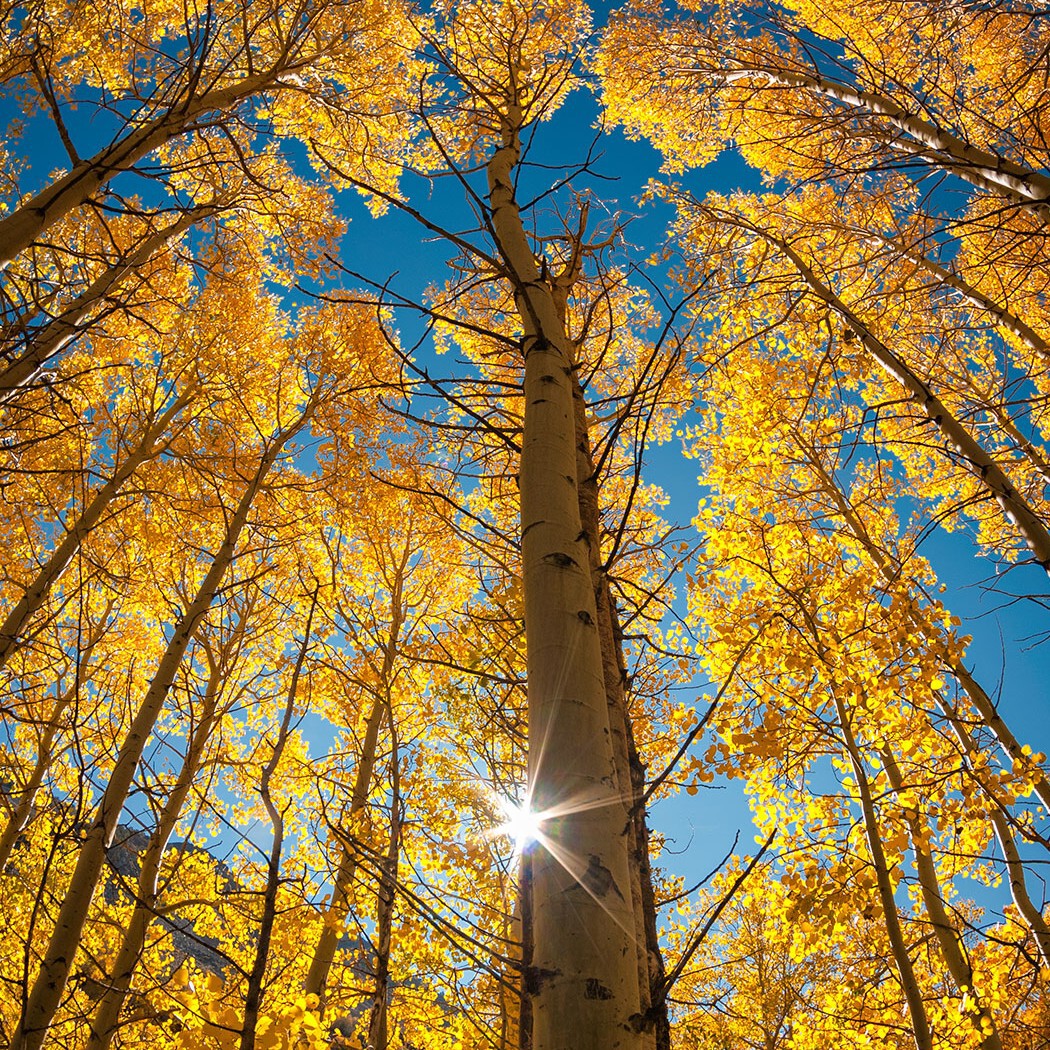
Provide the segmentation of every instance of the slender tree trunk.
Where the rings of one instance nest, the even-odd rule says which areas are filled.
[[[165,803],[141,860],[134,908],[125,928],[125,932],[108,980],[106,989],[98,1003],[91,1027],[88,1045],[92,1050],[107,1050],[117,1029],[121,1010],[126,999],[135,970],[142,956],[149,925],[155,916],[159,890],[159,880],[165,850],[181,815],[183,806],[198,772],[204,752],[216,724],[216,701],[224,683],[218,666],[211,666],[199,721],[190,737],[179,775]]]
[[[210,205],[187,210],[176,221],[147,237],[126,257],[112,264],[92,282],[86,290],[64,307],[58,315],[35,330],[19,332],[20,351],[14,355],[14,346],[4,356],[5,366],[0,373],[0,407],[38,378],[48,362],[63,350],[67,343],[81,332],[83,320],[105,302],[106,298],[130,277],[137,273],[170,242],[198,222],[218,211]]]
[[[1042,908],[1035,905],[1028,890],[1025,868],[1007,821],[1001,812],[991,811],[990,818],[1005,861],[1012,900],[1032,935],[1042,961],[1041,968],[1050,969],[1050,929],[1044,917]]]
[[[0,221],[0,268],[30,246],[51,226],[85,203],[113,177],[130,169],[154,150],[191,129],[200,118],[227,111],[249,98],[275,86],[281,74],[293,71],[301,62],[244,77],[235,84],[176,101],[154,118],[138,125],[95,155],[74,166],[71,171],[25,202]]]
[[[590,443],[584,394],[575,369],[572,374],[581,524],[589,556],[589,565],[594,585],[598,630],[602,649],[603,671],[617,779],[625,795],[625,816],[630,854],[631,897],[635,920],[635,942],[639,976],[640,1012],[644,1019],[643,1040],[650,1050],[669,1050],[670,1030],[665,996],[661,995],[665,972],[657,931],[657,919],[651,872],[649,839],[644,802],[644,771],[637,752],[626,697],[627,672],[618,615],[601,553],[600,494]]]
[[[40,1050],[61,1001],[107,853],[147,742],[158,719],[182,659],[233,560],[236,547],[253,502],[267,474],[287,441],[305,424],[309,410],[295,424],[276,435],[228,523],[225,538],[195,596],[180,618],[129,730],[121,744],[110,779],[82,843],[72,877],[59,910],[54,929],[11,1043],[11,1050]]]
[[[533,847],[533,961],[527,975],[534,1050],[635,1050],[642,1046],[640,997],[624,801],[628,788],[617,783],[594,590],[580,515],[570,347],[549,286],[540,276],[522,221],[514,190],[514,175],[520,154],[521,106],[515,90],[506,102],[499,145],[487,164],[491,223],[497,246],[511,277],[518,312],[523,328],[525,415],[520,474],[522,555],[528,678],[530,792],[534,809],[547,815],[542,842]]]
[[[38,793],[54,759],[54,742],[61,729],[61,719],[76,700],[85,681],[92,651],[107,629],[107,621],[113,606],[112,600],[107,603],[105,611],[76,658],[73,682],[57,699],[40,737],[32,770],[24,785],[0,835],[0,874],[6,868],[18,839],[30,820]]]
[[[994,797],[989,800],[989,817],[1005,863],[1012,900],[1030,931],[1045,968],[1050,970],[1050,929],[1043,915],[1042,908],[1035,905],[1028,890],[1025,866],[1018,850],[1006,815]],[[944,711],[961,750],[969,762],[981,753],[964,722],[943,699],[939,698],[940,705]],[[984,788],[979,778],[978,783]]]
[[[877,363],[911,395],[948,444],[960,454],[970,472],[975,475],[1000,506],[1007,519],[1013,524],[1044,570],[1050,573],[1050,532],[1042,519],[1012,484],[1000,466],[984,450],[924,381],[896,354],[872,333],[865,323],[823,282],[788,243],[769,233],[748,224],[749,229],[776,247],[789,259],[813,294],[841,316]],[[731,222],[723,213],[714,213]]]
[[[813,73],[804,73],[781,69],[745,66],[728,72],[719,71],[727,82],[754,79],[764,80],[774,86],[800,89],[840,103],[849,110],[880,116],[905,135],[892,138],[893,148],[927,161],[930,165],[952,173],[977,188],[1008,197],[1045,221],[1049,215],[1046,202],[1050,197],[1050,178],[1013,162],[1001,155],[984,150],[910,113],[894,100],[876,92],[863,90]]]
[[[354,822],[365,812],[377,758],[378,740],[384,714],[391,708],[390,688],[404,617],[402,592],[404,575],[398,574],[391,596],[390,625],[377,687],[367,721],[351,795],[348,817],[352,835]],[[305,994],[317,994],[322,1015],[326,1004],[326,986],[348,911],[350,894],[358,864],[358,855],[352,841],[341,845],[340,862],[335,875],[331,897],[303,987]]]
[[[876,885],[895,966],[911,1019],[916,1050],[933,1050],[933,1038],[920,987],[916,978],[897,910],[892,881],[883,846],[874,803],[862,757],[853,734],[845,706],[836,691],[835,702],[840,730],[858,787],[866,840],[876,878]]]
[[[521,908],[522,952],[518,1002],[518,1050],[532,1050],[532,1001],[531,997],[532,949],[532,852],[527,848],[522,855],[521,878],[519,885],[518,900]]]
[[[960,934],[951,920],[941,892],[933,859],[918,812],[913,809],[904,809],[904,815],[912,845],[923,903],[949,973],[958,988],[966,998],[965,1012],[973,1024],[983,1050],[1002,1050],[1002,1044],[991,1012],[982,1006],[974,985],[972,969]],[[892,789],[899,797],[904,789],[903,777],[893,755],[888,751],[881,751],[881,757]]]
[[[959,293],[965,300],[994,317],[997,323],[1017,338],[1045,362],[1050,362],[1050,345],[1040,336],[1022,318],[981,291],[956,272],[937,263],[917,248],[903,245],[895,238],[864,229],[858,231],[862,236],[878,240],[934,277],[943,285]]]
[[[194,393],[192,389],[177,397],[144,433],[138,445],[117,467],[109,481],[99,489],[74,522],[0,626],[0,669],[4,666],[9,658],[24,642],[24,634],[33,616],[45,603],[52,587],[69,565],[89,533],[94,529],[102,515],[139,467],[159,454],[158,442],[178,414],[190,401]]]
[[[388,1050],[388,1011],[390,992],[390,956],[399,865],[401,830],[401,807],[399,757],[397,738],[392,709],[388,709],[391,731],[391,813],[390,838],[387,855],[380,862],[380,875],[377,896],[373,1003],[370,1011],[367,1044],[372,1050]]]
[[[262,769],[260,781],[260,796],[274,832],[267,865],[267,873],[253,965],[248,977],[240,1045],[241,1050],[254,1050],[256,1032],[262,1001],[265,977],[276,914],[285,828],[284,815],[273,800],[271,792],[271,781],[285,750],[295,705],[295,698],[305,659],[310,646],[313,617],[317,606],[319,586],[313,593],[302,640],[289,685],[283,714],[270,759]]]
[[[992,699],[961,662],[952,664],[950,669],[981,718],[984,725],[988,727],[1005,755],[1014,763],[1032,765],[1025,754],[1022,746],[1000,715]],[[967,754],[973,754],[979,751],[976,744],[965,729],[965,720],[955,708],[938,692],[937,697],[938,705],[953,728],[962,730],[968,743]],[[1033,791],[1050,812],[1050,785],[1042,769],[1035,767],[1032,772]]]
[[[864,524],[839,486],[824,468],[813,448],[800,441],[810,465],[817,474],[823,491],[833,500],[839,515],[854,538],[859,542],[890,588],[895,588],[902,575],[902,564],[873,540]],[[986,727],[991,733],[1006,756],[1014,763],[1024,763],[1026,759],[1022,746],[998,712],[993,701],[961,661],[950,661],[945,667],[959,683]],[[934,692],[939,707],[963,745],[964,753],[972,754],[978,747],[970,737],[963,718],[939,691]],[[925,639],[936,644],[939,638],[929,623],[910,600],[907,606],[909,618]],[[1033,789],[1040,800],[1050,812],[1050,783],[1040,769],[1033,770]]]

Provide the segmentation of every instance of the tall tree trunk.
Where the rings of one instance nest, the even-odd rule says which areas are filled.
[[[9,215],[0,220],[0,268],[35,242],[48,228],[85,203],[113,177],[130,169],[149,154],[171,140],[193,128],[198,120],[207,116],[228,111],[247,99],[275,86],[281,74],[305,64],[305,60],[293,61],[286,56],[280,65],[263,72],[246,76],[232,85],[177,99],[151,119],[137,125],[92,157],[82,161],[49,186],[21,204]]]
[[[952,289],[973,305],[993,316],[996,322],[1016,337],[1045,362],[1050,363],[1050,345],[1018,315],[983,292],[954,270],[945,267],[931,259],[919,247],[903,245],[897,238],[881,234],[877,230],[855,229],[863,238],[877,239],[899,255],[914,263],[935,278],[943,285]]]
[[[1041,969],[1050,969],[1050,930],[1043,913],[1043,909],[1035,905],[1028,890],[1025,867],[1006,819],[1001,812],[991,811],[990,818],[1004,858],[1012,900],[1030,931],[1041,959]]]
[[[164,804],[141,860],[134,906],[104,992],[98,1003],[91,1027],[88,1044],[91,1050],[108,1050],[117,1029],[121,1010],[129,992],[133,975],[143,952],[149,925],[156,914],[160,874],[165,850],[181,815],[182,809],[199,769],[204,752],[216,724],[216,700],[224,685],[221,665],[213,663],[210,668],[199,720],[187,743],[187,748],[178,777]]]
[[[176,416],[191,400],[194,392],[192,388],[182,394],[148,427],[135,448],[116,468],[110,479],[98,490],[80,513],[50,556],[39,569],[35,577],[0,625],[0,669],[24,641],[24,634],[33,616],[45,603],[52,587],[69,565],[89,533],[94,529],[102,515],[120,492],[123,486],[143,464],[159,455],[162,450],[158,443]]]
[[[635,918],[635,937],[644,1043],[652,1050],[669,1050],[670,1032],[666,998],[661,993],[666,972],[658,939],[655,895],[653,891],[648,828],[646,823],[644,770],[637,752],[626,696],[627,671],[619,619],[601,552],[600,491],[590,441],[585,398],[575,368],[572,373],[580,514],[593,582],[614,759],[619,783],[627,804],[626,823],[630,854],[631,899]]]
[[[287,743],[299,680],[310,644],[313,618],[317,606],[319,586],[313,592],[301,644],[289,683],[284,710],[270,758],[262,770],[260,780],[260,796],[274,831],[267,866],[267,876],[252,968],[248,976],[240,1044],[241,1050],[253,1050],[262,1001],[265,977],[276,914],[285,828],[284,815],[272,798],[271,783]]]
[[[380,860],[376,923],[373,1001],[369,1016],[368,1045],[372,1050],[388,1050],[388,1011],[390,992],[390,956],[399,867],[401,828],[400,760],[392,710],[388,709],[391,733],[391,801],[390,839],[386,857]]]
[[[16,341],[21,347],[16,355],[14,346],[4,348],[5,367],[0,372],[0,407],[39,376],[49,362],[75,337],[82,331],[82,323],[87,316],[98,309],[125,280],[138,272],[171,241],[200,221],[218,211],[215,206],[201,206],[186,211],[176,221],[147,237],[127,256],[111,264],[76,298],[65,306],[54,318],[32,331],[13,330],[21,337]]]
[[[824,467],[814,448],[796,436],[810,466],[818,476],[822,491],[832,499],[838,513],[852,536],[856,539],[883,577],[892,594],[903,574],[903,565],[872,538],[862,520],[835,480]],[[997,710],[991,698],[959,659],[946,663],[946,668],[959,683],[986,727],[1012,763],[1024,763],[1026,759],[1023,748]],[[973,753],[977,747],[966,728],[966,720],[938,690],[934,692],[939,707],[963,745],[964,753]],[[923,637],[933,644],[938,642],[938,635],[908,595],[906,608],[909,618]],[[1035,768],[1032,777],[1034,792],[1050,812],[1050,784],[1041,769]]]
[[[740,62],[737,69],[719,71],[727,83],[751,79],[764,81],[778,87],[795,88],[841,104],[846,110],[863,115],[869,113],[882,118],[904,134],[892,137],[894,149],[922,159],[932,166],[956,175],[976,188],[1004,196],[1021,205],[1045,222],[1050,214],[1046,202],[1050,197],[1050,177],[1015,163],[1001,155],[980,148],[910,113],[896,101],[878,92],[865,90],[816,74],[771,67],[750,67]]]
[[[882,842],[875,806],[863,760],[855,739],[846,709],[836,690],[834,699],[839,722],[839,727],[858,787],[865,835],[876,879],[876,885],[895,966],[910,1016],[916,1050],[933,1050],[933,1037],[921,990],[914,971],[895,902],[894,889]]]
[[[55,758],[54,742],[61,730],[61,720],[77,699],[87,676],[88,665],[92,651],[107,629],[107,620],[114,604],[110,600],[99,622],[97,631],[93,631],[76,658],[73,682],[56,700],[39,739],[36,756],[31,773],[22,788],[0,835],[0,874],[5,869],[19,837],[31,818],[37,795]]]
[[[405,612],[403,606],[403,574],[409,552],[407,545],[401,571],[396,578],[390,602],[390,623],[376,690],[373,695],[352,789],[348,816],[352,835],[354,822],[365,812],[377,758],[378,740],[384,714],[391,709],[391,683]],[[350,894],[358,864],[358,854],[352,841],[340,845],[340,861],[334,877],[332,893],[303,987],[305,994],[317,994],[322,1015],[326,1004],[326,986],[348,911]]]
[[[904,815],[914,854],[916,869],[924,906],[949,973],[965,999],[964,1010],[974,1026],[982,1050],[1002,1050],[1002,1044],[991,1012],[982,1006],[973,982],[973,973],[962,937],[950,917],[942,895],[931,851],[918,812],[914,809],[905,808]],[[893,755],[888,751],[881,751],[881,758],[892,789],[899,797],[905,787],[900,770]]]
[[[948,445],[959,453],[971,474],[976,476],[1035,555],[1036,561],[1050,574],[1050,533],[1046,524],[1010,481],[1001,467],[979,444],[921,377],[871,331],[869,327],[851,310],[786,241],[748,223],[746,227],[777,248],[788,258],[812,293],[842,318],[881,368],[905,389],[940,433]],[[724,221],[734,221],[720,212],[715,212]]]
[[[500,143],[487,164],[490,219],[496,243],[511,278],[516,306],[523,327],[525,417],[520,466],[521,536],[528,680],[530,798],[536,811],[547,815],[542,840],[532,849],[533,962],[527,974],[535,1050],[631,1050],[642,1047],[640,997],[625,804],[630,788],[619,785],[613,752],[594,587],[580,513],[572,380],[572,352],[548,283],[541,278],[515,198],[514,175],[520,155],[521,106],[516,87],[505,104]]]
[[[111,776],[81,846],[78,858],[39,969],[11,1043],[11,1050],[40,1050],[62,998],[105,859],[106,852],[119,821],[140,760],[160,714],[184,654],[209,609],[234,556],[235,550],[255,497],[286,442],[307,422],[309,409],[293,425],[281,431],[270,444],[229,521],[222,544],[195,595],[177,623],[146,694],[119,749]]]
[[[1021,917],[1030,931],[1041,959],[1043,968],[1050,969],[1050,927],[1045,920],[1042,907],[1036,907],[1028,888],[1025,866],[1015,841],[1006,812],[994,796],[990,800],[988,814],[1004,860],[1011,897]],[[970,764],[980,752],[965,723],[938,693],[938,701],[947,718],[962,753]],[[986,785],[978,778],[977,783],[984,789]]]
[[[532,1050],[533,1044],[531,991],[534,953],[533,949],[532,880],[532,856],[530,850],[525,850],[522,856],[520,874],[519,893],[521,944],[518,1020],[518,1050]]]

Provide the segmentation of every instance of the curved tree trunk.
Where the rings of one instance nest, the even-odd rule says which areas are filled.
[[[0,220],[0,269],[36,241],[47,229],[86,202],[113,177],[128,170],[156,149],[192,128],[198,120],[209,115],[227,111],[244,101],[276,85],[280,76],[302,64],[288,61],[278,67],[244,77],[234,84],[177,100],[152,119],[140,124],[90,158],[83,160],[49,186],[24,202],[9,215]]]
[[[92,1020],[88,1044],[91,1050],[108,1050],[117,1029],[121,1010],[129,992],[133,975],[143,952],[149,925],[156,913],[160,874],[164,853],[181,815],[182,809],[199,769],[204,752],[216,724],[216,701],[224,683],[219,664],[209,667],[209,676],[202,705],[201,716],[187,743],[187,748],[178,777],[164,804],[141,860],[135,903],[105,989]]]
[[[925,382],[896,354],[872,333],[868,327],[816,274],[787,242],[748,224],[749,229],[777,248],[789,259],[813,294],[840,315],[880,367],[906,390],[949,445],[959,453],[969,469],[997,502],[1045,571],[1050,572],[1050,534],[1045,523],[1013,485],[997,462],[986,452]]]
[[[390,624],[378,679],[377,692],[373,695],[351,793],[350,807],[347,815],[353,834],[353,824],[365,810],[376,764],[379,735],[384,715],[391,709],[390,687],[405,614],[403,603],[403,574],[410,551],[407,544],[403,559],[390,597]],[[348,911],[350,894],[358,865],[358,854],[352,841],[341,843],[339,865],[335,873],[330,901],[324,911],[324,920],[303,986],[304,993],[317,995],[322,1015],[326,1004],[326,986]]]
[[[727,72],[719,71],[727,82],[758,78],[778,87],[796,88],[833,101],[860,116],[870,114],[883,119],[903,134],[892,139],[893,149],[922,159],[931,166],[952,173],[977,188],[1005,196],[1046,221],[1050,213],[1046,202],[1050,197],[1050,178],[964,140],[910,113],[894,100],[877,92],[865,90],[820,75],[770,67],[739,65]]]
[[[281,862],[285,835],[284,814],[272,798],[271,784],[286,747],[295,706],[295,698],[305,659],[310,646],[313,618],[316,610],[319,590],[319,586],[314,590],[304,630],[304,634],[288,688],[284,710],[270,758],[261,772],[260,785],[260,796],[270,822],[273,834],[266,870],[267,875],[252,967],[248,976],[240,1043],[241,1050],[253,1050],[261,1008],[273,929],[276,921]]]
[[[874,564],[890,588],[895,587],[902,571],[901,564],[873,540],[848,499],[827,471],[812,448],[800,442],[809,464],[818,476],[822,491],[831,498],[840,518]],[[1023,748],[997,710],[991,698],[961,661],[951,661],[946,668],[959,683],[986,727],[998,743],[1004,754],[1015,764],[1027,761]],[[977,748],[965,726],[965,720],[938,690],[935,694],[939,707],[963,745],[964,754],[972,754]],[[1040,800],[1050,811],[1050,782],[1039,768],[1033,771],[1033,789]],[[909,618],[923,636],[934,641],[930,625],[913,605],[908,605]]]
[[[137,469],[163,451],[158,443],[176,416],[191,400],[194,392],[192,388],[176,398],[145,432],[136,448],[119,464],[110,479],[95,494],[73,523],[57,546],[0,625],[0,669],[24,641],[24,634],[33,616],[45,603],[52,587],[73,560],[87,535],[94,529],[102,515]]]
[[[129,277],[137,273],[166,245],[198,222],[216,213],[218,209],[209,205],[187,210],[174,222],[147,237],[126,257],[112,264],[91,283],[78,297],[68,304],[52,319],[19,339],[21,350],[4,354],[5,367],[0,372],[0,407],[40,376],[49,361],[62,351],[68,342],[81,332],[84,319],[103,304],[109,295]]]
[[[965,997],[965,1011],[974,1026],[982,1050],[1002,1050],[1002,1043],[991,1012],[982,1006],[974,987],[973,974],[961,935],[951,920],[941,892],[935,866],[919,815],[916,811],[905,809],[904,815],[912,845],[923,902],[948,971],[959,990]],[[881,756],[892,790],[898,795],[904,790],[903,779],[896,761],[890,752],[882,751]]]

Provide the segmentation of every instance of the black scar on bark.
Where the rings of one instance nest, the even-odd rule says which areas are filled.
[[[612,889],[623,900],[623,896],[611,872],[602,862],[600,856],[590,854],[588,867],[581,880],[582,885],[598,899],[604,899]]]
[[[540,992],[545,984],[549,984],[551,980],[559,975],[561,971],[547,969],[535,966],[526,966],[523,972],[523,985],[526,995],[535,996]]]
[[[588,978],[586,982],[585,991],[585,998],[593,1000],[608,1000],[613,998],[613,994],[611,990],[595,978]]]
[[[543,562],[565,568],[578,566],[578,562],[570,556],[562,552],[557,551],[543,557]]]

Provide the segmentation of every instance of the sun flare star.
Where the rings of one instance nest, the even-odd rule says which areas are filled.
[[[523,803],[501,797],[497,801],[502,821],[494,830],[493,834],[510,839],[513,845],[514,856],[520,856],[529,845],[540,838],[544,815],[533,811],[527,798]]]

